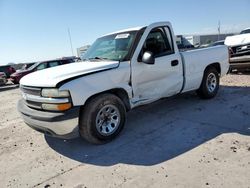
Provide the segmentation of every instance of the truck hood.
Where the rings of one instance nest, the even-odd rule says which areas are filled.
[[[63,65],[35,72],[32,73],[25,76],[20,80],[20,84],[22,85],[34,87],[56,87],[57,84],[62,81],[72,78],[100,71],[108,70],[109,69],[116,68],[120,65],[118,61],[83,61],[85,62],[80,62]]]
[[[237,46],[246,44],[250,43],[250,34],[239,34],[241,35],[230,36],[225,39],[225,44],[228,46]]]

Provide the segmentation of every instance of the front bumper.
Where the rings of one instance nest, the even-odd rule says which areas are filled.
[[[17,108],[21,115],[24,120],[24,122],[32,128],[38,131],[50,136],[57,137],[65,139],[69,139],[74,138],[79,136],[78,123],[80,107],[75,107],[71,109],[64,112],[49,112],[36,110],[31,108],[26,105],[23,99],[22,99],[18,101],[18,103]]]
[[[20,78],[12,76],[10,76],[10,81],[16,84],[19,83],[20,79]]]
[[[230,68],[233,69],[250,69],[250,55],[246,56],[236,57],[230,58]]]

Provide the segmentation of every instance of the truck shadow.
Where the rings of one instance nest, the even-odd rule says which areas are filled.
[[[249,70],[245,70],[241,71],[232,72],[229,74],[238,75],[250,75],[250,68]]]
[[[217,137],[222,134],[233,132],[246,135],[250,135],[250,104],[246,101],[250,101],[250,87],[230,87],[222,86],[218,96],[212,100],[201,100],[193,93],[184,94],[173,98],[161,100],[150,105],[143,106],[129,112],[126,125],[120,136],[112,142],[105,145],[92,145],[79,138],[72,140],[62,140],[45,136],[48,145],[57,152],[71,159],[84,163],[102,166],[109,166],[121,163],[126,164],[148,166],[158,164],[176,157],[189,151],[208,141]]]

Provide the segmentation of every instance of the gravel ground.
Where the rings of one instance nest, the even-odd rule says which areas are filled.
[[[221,81],[221,88],[216,98],[211,100],[200,100],[194,93],[190,93],[159,101],[151,105],[144,106],[129,112],[126,125],[120,137],[108,144],[99,146],[89,144],[79,138],[72,140],[63,140],[47,137],[33,130],[24,124],[16,110],[16,103],[21,96],[19,90],[14,87],[0,88],[0,168],[0,187],[72,187],[76,188],[107,187],[184,187],[199,188],[203,187],[250,188],[250,75],[244,75],[227,75]]]

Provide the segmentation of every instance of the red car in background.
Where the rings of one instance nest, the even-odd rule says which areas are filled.
[[[55,59],[57,60],[53,60],[38,62],[36,63],[27,69],[25,70],[21,70],[16,72],[12,74],[11,73],[10,80],[15,84],[19,84],[20,79],[24,76],[30,73],[41,70],[48,68],[49,68],[53,67],[70,63],[74,62],[74,59]]]

